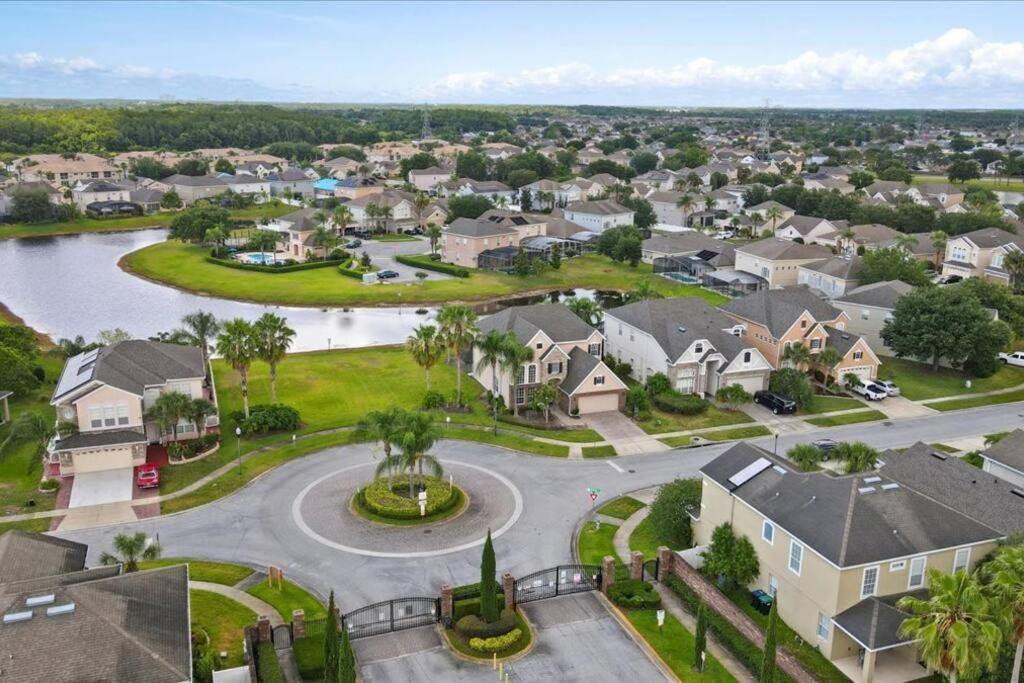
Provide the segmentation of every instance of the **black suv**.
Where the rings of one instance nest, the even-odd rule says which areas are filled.
[[[765,390],[761,390],[754,393],[754,402],[758,403],[769,409],[775,414],[795,413],[797,409],[797,404],[793,400],[778,394]]]

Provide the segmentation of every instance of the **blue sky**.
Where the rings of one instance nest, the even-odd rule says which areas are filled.
[[[5,38],[0,48],[0,97],[90,97],[359,102],[574,103],[692,106],[707,105],[757,106],[768,96],[779,106],[952,107],[1024,107],[1024,3],[665,3],[444,3],[158,2],[146,3],[4,3],[2,10]]]

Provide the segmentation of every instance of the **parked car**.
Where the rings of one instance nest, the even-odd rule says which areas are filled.
[[[398,272],[391,270],[382,270],[377,273],[378,280],[383,280],[392,279],[400,277],[400,275]]]
[[[354,249],[358,248],[362,246],[362,241],[359,239],[354,239],[344,244],[345,248],[350,249]]]
[[[999,359],[1005,364],[1024,367],[1024,352],[1017,351],[1009,354],[1005,353],[999,353]]]
[[[873,382],[865,382],[857,386],[852,387],[852,391],[869,401],[876,400],[882,400],[888,395],[886,390]]]
[[[714,237],[717,239],[723,239],[721,240],[731,239],[735,237],[735,232],[731,230],[723,230],[716,233]]]
[[[821,460],[826,461],[830,459],[829,452],[838,445],[838,442],[832,439],[825,438],[813,441],[812,445],[819,449],[821,453]]]
[[[138,467],[136,473],[136,483],[139,489],[154,488],[159,487],[159,470],[155,464],[145,464]]]
[[[901,395],[901,389],[893,382],[885,380],[875,380],[873,383],[884,390],[888,396],[897,396]],[[1024,354],[1022,354],[1022,363],[1024,363]]]
[[[793,400],[789,398],[773,392],[765,390],[760,390],[755,392],[754,397],[754,402],[762,405],[770,410],[775,414],[788,414],[795,413],[797,409],[797,403]]]
[[[938,280],[938,284],[944,285],[953,284],[963,281],[963,276],[952,274],[948,275],[944,275]]]

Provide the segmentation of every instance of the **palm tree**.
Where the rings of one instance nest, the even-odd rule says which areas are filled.
[[[439,436],[438,429],[429,413],[421,412],[411,412],[406,414],[400,422],[396,434],[395,443],[402,449],[403,459],[409,471],[409,493],[411,498],[414,494],[413,479],[414,470],[418,473],[421,486],[423,485],[423,471],[425,464],[431,471],[432,476],[439,477],[443,475],[443,469],[437,459],[427,453],[433,446]]]
[[[653,299],[663,298],[663,295],[657,292],[649,280],[642,280],[637,287],[626,295],[625,300],[628,303]]]
[[[835,368],[842,360],[842,355],[834,346],[826,346],[817,356],[815,360],[816,364],[821,368],[825,377],[825,383],[829,384],[832,379],[832,374]]]
[[[501,366],[510,375],[512,388],[512,400],[513,414],[518,417],[518,404],[515,393],[519,371],[523,369],[523,365],[533,359],[533,350],[519,341],[513,333],[509,332],[505,336],[503,343],[502,361]]]
[[[810,363],[812,359],[812,355],[809,349],[801,342],[797,342],[786,347],[782,356],[783,361],[798,369]]]
[[[462,406],[461,380],[463,372],[463,356],[472,346],[479,333],[476,323],[477,315],[470,307],[462,304],[444,304],[437,314],[437,322],[440,328],[440,334],[450,352],[455,356],[457,369],[456,384],[456,403]]]
[[[772,234],[776,231],[777,222],[783,218],[784,214],[778,206],[772,206],[769,207],[765,213],[765,218],[771,222]]]
[[[698,191],[702,186],[702,180],[695,172],[691,171],[686,175],[686,182],[689,187],[694,191]]]
[[[846,473],[852,473],[868,471],[874,469],[879,457],[878,451],[860,441],[843,442],[835,446],[829,455],[833,458],[844,463]]]
[[[687,224],[689,216],[695,204],[694,198],[689,194],[684,194],[676,203],[677,207],[681,208],[684,216],[682,217],[684,225]]]
[[[427,392],[431,392],[430,375],[430,370],[441,358],[445,350],[445,343],[442,335],[438,333],[438,328],[433,325],[419,325],[407,339],[406,346],[416,363],[425,370]]]
[[[215,405],[210,401],[204,398],[196,398],[191,401],[185,413],[184,417],[197,426],[201,435],[205,434],[206,426],[206,418],[216,414],[217,410]]]
[[[204,368],[204,373],[209,372],[209,355],[212,340],[215,338],[221,327],[220,323],[213,314],[200,310],[184,316],[181,321],[184,326],[189,344],[201,348]]]
[[[431,254],[436,254],[437,250],[437,246],[442,236],[442,229],[434,223],[430,223],[426,228],[425,233],[430,242]]]
[[[217,338],[216,345],[217,351],[224,359],[239,375],[241,392],[243,401],[243,409],[245,417],[249,418],[248,387],[248,372],[250,364],[256,356],[257,341],[254,328],[249,322],[241,318],[235,318],[225,323]]]
[[[413,199],[414,210],[417,218],[417,224],[421,229],[424,227],[422,221],[423,212],[430,203],[430,198],[422,192],[417,192]]]
[[[1020,294],[1022,287],[1022,281],[1024,281],[1024,251],[1017,249],[1012,249],[1005,254],[1003,261],[1003,267],[1009,276],[1011,286],[1015,294]]]
[[[847,226],[841,230],[840,229],[839,235],[843,242],[843,249],[850,253],[855,252],[854,241],[856,234],[851,226]]]
[[[365,214],[374,231],[375,231],[379,228],[377,220],[380,213],[380,207],[374,203],[370,203],[365,208]]]
[[[337,246],[339,240],[334,231],[320,224],[313,232],[311,238],[311,242],[318,247],[323,248],[323,258],[326,259],[331,251]]]
[[[266,312],[251,325],[255,336],[255,357],[267,363],[269,367],[269,375],[271,403],[277,403],[276,385],[277,365],[285,357],[293,342],[297,331],[287,326],[285,318]]]
[[[913,248],[917,246],[918,240],[913,235],[907,234],[899,234],[894,240],[894,246],[909,255],[912,252]]]
[[[384,453],[384,457],[377,469],[374,476],[378,477],[386,471],[390,487],[393,471],[397,468],[398,460],[392,453],[392,449],[400,422],[404,419],[405,412],[395,407],[380,411],[372,411],[366,414],[357,426],[357,433],[381,443]]]
[[[947,233],[941,230],[933,230],[930,235],[934,251],[934,261],[935,269],[938,270],[941,268],[941,262],[944,257],[947,244],[948,244],[948,237]]]
[[[214,245],[215,250],[215,254],[219,256],[221,247],[222,247],[226,237],[224,230],[217,226],[215,226],[210,228],[206,231],[203,239],[208,244]]]
[[[176,441],[176,427],[179,423],[188,413],[191,401],[189,397],[177,391],[168,391],[160,394],[146,413],[146,418],[157,422],[163,432],[170,432],[172,441]]]
[[[276,247],[278,239],[278,234],[271,230],[257,230],[249,239],[251,245],[256,248],[265,260],[265,251],[272,250],[276,251]]]
[[[589,325],[594,326],[599,322],[602,314],[602,309],[597,300],[574,296],[566,299],[563,303],[576,315]]]
[[[344,234],[345,229],[353,222],[353,215],[350,207],[346,205],[342,204],[333,209],[333,221],[340,234]]]
[[[0,456],[5,455],[12,446],[27,442],[34,442],[36,446],[36,456],[41,458],[45,453],[50,440],[54,435],[66,436],[77,431],[77,424],[68,422],[61,422],[55,426],[53,421],[44,417],[37,412],[27,411],[20,414],[11,422],[8,434],[0,444]]]
[[[156,542],[148,543],[144,532],[138,532],[134,534],[117,534],[113,541],[113,549],[116,555],[104,551],[99,558],[100,563],[104,565],[122,564],[126,573],[138,571],[138,564],[140,560],[153,560],[158,559],[161,553],[161,548]]]
[[[377,212],[377,216],[380,223],[380,230],[383,232],[387,232],[387,223],[393,214],[392,207],[385,205],[380,205]]]
[[[479,338],[474,342],[479,353],[479,357],[475,371],[480,374],[485,368],[490,368],[492,384],[492,405],[495,434],[497,430],[497,423],[499,391],[498,365],[502,362],[504,350],[504,335],[497,331],[492,329],[485,335]]]
[[[716,200],[709,194],[704,197],[705,210],[709,212],[713,211],[716,203]]]
[[[1009,636],[1016,644],[1011,683],[1019,683],[1022,659],[1024,651],[1024,546],[1006,546],[998,550],[995,557],[984,569],[985,573],[990,579],[986,588],[995,604],[1004,613]]]
[[[926,599],[910,596],[902,597],[897,604],[898,608],[913,614],[900,625],[899,634],[904,638],[917,641],[921,656],[928,665],[947,675],[951,683],[956,683],[960,675],[972,676],[995,667],[1002,638],[991,604],[984,594],[976,576],[965,571],[949,575],[930,568],[928,575],[930,594]]]

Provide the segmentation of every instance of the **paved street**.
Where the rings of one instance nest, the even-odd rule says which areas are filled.
[[[393,257],[397,255],[417,255],[429,252],[430,246],[429,239],[421,238],[413,241],[387,241],[373,240],[363,241],[362,246],[351,251],[358,259],[364,251],[369,254],[375,266],[382,270],[393,270],[399,273],[399,277],[390,281],[391,283],[406,282],[418,282],[415,273],[420,269],[398,263]],[[451,276],[432,271],[422,271],[428,274],[428,279],[450,279]]]

